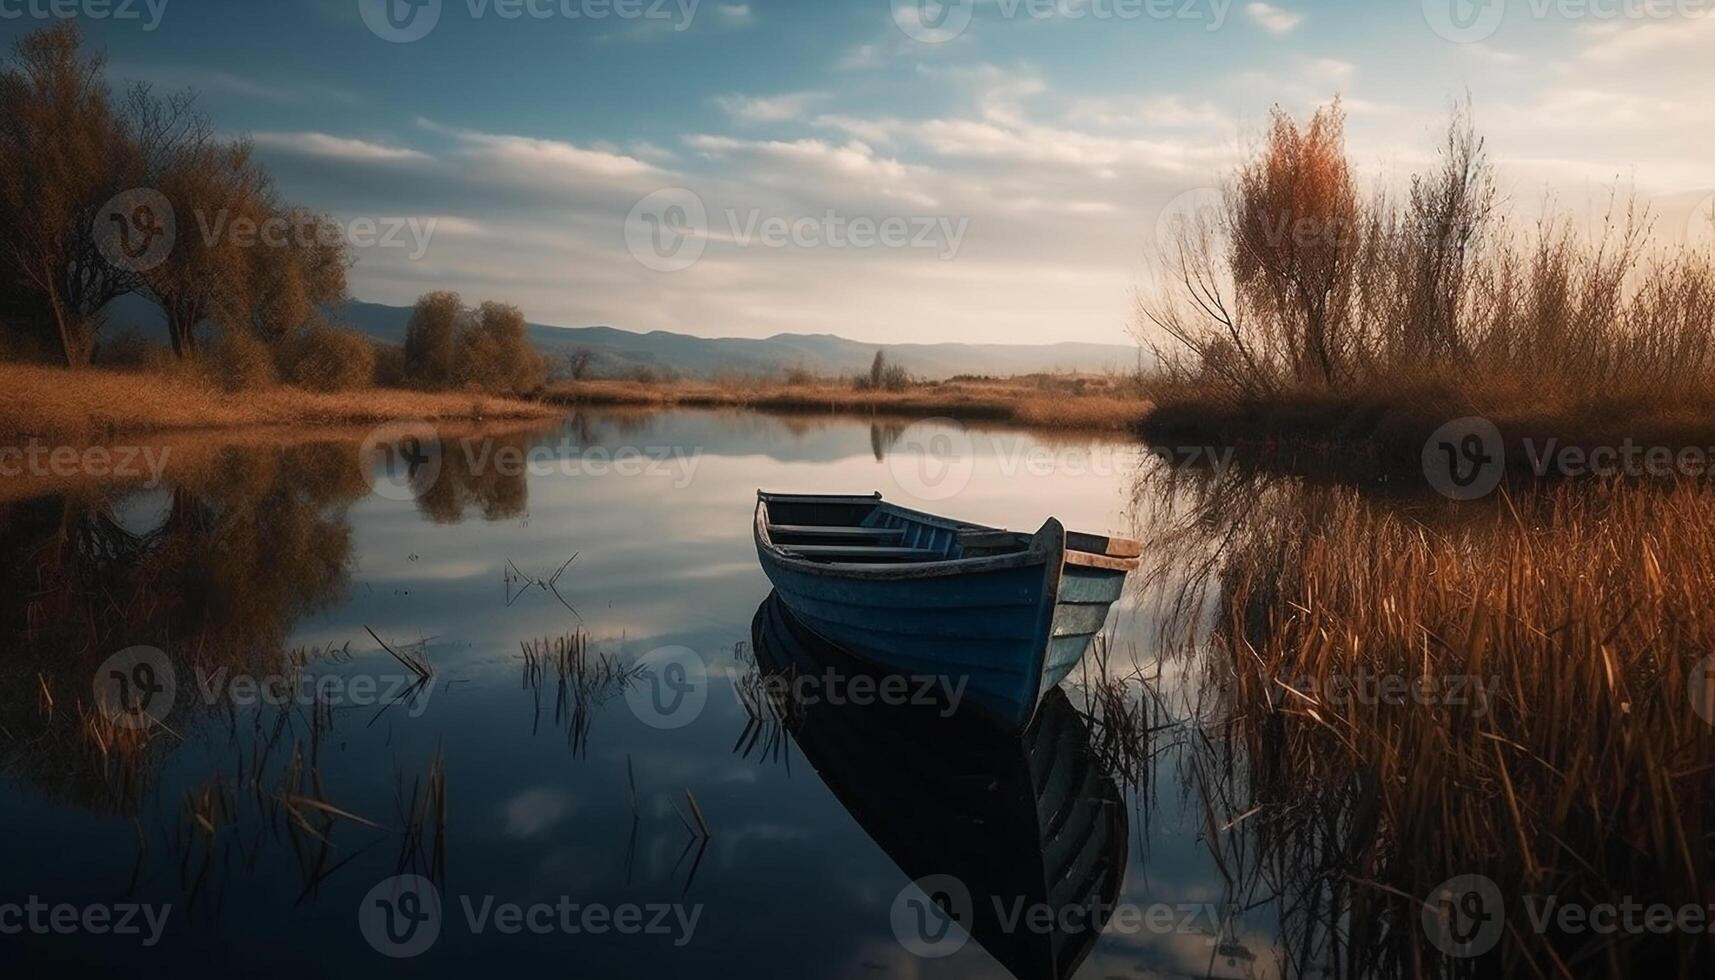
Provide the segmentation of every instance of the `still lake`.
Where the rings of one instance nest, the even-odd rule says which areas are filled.
[[[0,562],[9,567],[4,624],[15,654],[0,708],[0,903],[91,906],[161,921],[124,937],[81,923],[0,935],[0,962],[48,973],[76,965],[166,976],[190,969],[248,975],[465,975],[488,967],[645,977],[692,969],[736,976],[1085,976],[1274,975],[1274,910],[1266,890],[1236,894],[1204,846],[1205,810],[1185,787],[1173,740],[1129,775],[1091,745],[1080,672],[1056,703],[1054,745],[988,763],[990,803],[940,798],[938,782],[973,778],[940,755],[909,759],[863,711],[847,742],[805,748],[757,698],[753,620],[769,595],[751,534],[756,491],[880,492],[905,505],[1026,531],[1054,515],[1075,529],[1140,537],[1137,480],[1160,461],[1130,442],[920,423],[909,428],[860,420],[685,412],[581,415],[539,431],[448,443],[413,485],[407,459],[388,454],[374,473],[349,444],[234,449],[178,467],[161,487],[91,489],[0,504]],[[1094,871],[1055,854],[1059,835],[1109,864],[1077,899],[1130,912],[1009,931],[1027,940],[920,945],[901,935],[923,897],[910,883],[930,873],[1034,879]],[[173,710],[141,747],[78,714],[110,655],[140,646],[164,651],[173,672]],[[665,721],[649,708],[649,683],[615,677],[664,648],[687,648],[707,670],[700,708]],[[1132,588],[1110,617],[1109,657],[1174,687],[1174,666],[1156,666],[1152,607]],[[1031,847],[1047,767],[1086,773],[1080,792],[1112,841],[1043,811],[1041,847]],[[586,663],[565,686],[552,649],[532,666],[521,645],[583,633]],[[388,890],[402,873],[436,884],[435,935],[408,928],[430,912]],[[433,678],[407,694],[413,674],[380,644],[433,665]],[[289,693],[270,704],[250,679]]]

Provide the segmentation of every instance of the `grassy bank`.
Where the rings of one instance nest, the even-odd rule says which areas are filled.
[[[89,370],[71,371],[50,367],[0,363],[0,390],[6,390],[8,404],[0,420],[0,446],[35,438],[69,442],[99,442],[120,435],[200,430],[360,426],[400,419],[455,421],[544,418],[556,414],[552,406],[464,392],[433,393],[376,388],[334,393],[316,393],[285,386],[230,393],[189,376]]]
[[[1234,447],[1245,464],[1264,469],[1361,481],[1400,478],[1422,482],[1425,448],[1437,431],[1457,420],[1479,418],[1493,424],[1500,437],[1501,455],[1510,483],[1569,476],[1556,462],[1569,452],[1585,457],[1636,446],[1641,464],[1646,450],[1702,452],[1715,464],[1715,397],[1634,394],[1578,395],[1513,383],[1466,385],[1428,378],[1343,390],[1295,390],[1238,398],[1218,389],[1192,384],[1163,383],[1151,389],[1150,410],[1137,421],[1137,432],[1157,445]],[[1680,475],[1697,475],[1681,466]]]
[[[850,414],[904,418],[944,417],[972,421],[1002,422],[1046,428],[1120,432],[1132,427],[1149,406],[1132,382],[1125,379],[1037,375],[1003,379],[963,379],[907,385],[897,390],[858,388],[848,382],[821,380],[792,383],[777,380],[683,381],[651,382],[600,380],[570,382],[550,387],[546,399],[557,405],[651,408],[738,408],[781,413]]]

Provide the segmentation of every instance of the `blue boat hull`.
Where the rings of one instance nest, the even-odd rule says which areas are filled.
[[[1072,672],[1103,627],[1111,604],[1121,597],[1126,571],[1067,563],[1064,528],[1052,520],[1032,540],[1029,548],[1016,554],[985,559],[942,561],[884,571],[797,561],[758,535],[759,560],[780,598],[800,623],[831,643],[891,673],[940,679],[965,702],[1012,731],[1028,726],[1041,699]]]
[[[1073,977],[1095,948],[1124,884],[1129,832],[1127,808],[1111,773],[1091,746],[1089,729],[1063,692],[1048,689],[1032,723],[1016,735],[997,732],[973,714],[944,717],[936,709],[863,703],[775,702],[778,717],[815,771],[865,832],[887,853],[907,880],[947,874],[964,884],[972,899],[966,930],[1011,976],[1026,980]],[[779,677],[828,673],[849,677],[864,670],[849,655],[803,627],[774,594],[758,609],[751,630],[758,673]],[[1022,929],[1007,917],[1019,908],[1053,910],[1048,927]]]

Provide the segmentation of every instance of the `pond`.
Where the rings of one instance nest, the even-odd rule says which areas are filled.
[[[261,976],[391,972],[453,976],[491,966],[641,976],[693,969],[755,976],[1272,974],[1269,906],[1252,894],[1241,913],[1201,838],[1205,812],[1178,789],[1172,756],[1134,766],[1094,747],[1083,671],[1070,680],[1029,746],[902,721],[859,707],[794,723],[761,697],[753,625],[771,590],[757,563],[751,529],[757,489],[867,493],[968,520],[1032,531],[1051,515],[1085,532],[1137,534],[1136,480],[1157,459],[1132,443],[925,424],[690,412],[580,416],[538,431],[441,441],[429,459],[414,438],[367,453],[345,441],[198,451],[156,486],[79,489],[0,504],[11,658],[0,726],[0,866],[22,928],[0,940],[11,963],[165,974],[210,969]],[[909,928],[933,874],[967,880],[982,906],[994,881],[1036,880],[1009,908],[980,909],[976,940],[923,945]],[[695,707],[664,718],[634,670],[661,649],[691,651],[701,669]],[[1129,593],[1110,617],[1107,656],[1155,674],[1150,606]],[[171,700],[148,733],[104,723],[102,696],[131,682]],[[1095,904],[1096,921],[1020,924],[1059,876],[1086,875],[1057,905]],[[53,919],[57,906],[108,908],[113,924]],[[1071,813],[1036,809],[1050,791],[1072,796]],[[1055,788],[1046,769],[1080,773],[1076,786]],[[985,781],[947,797],[944,782]]]

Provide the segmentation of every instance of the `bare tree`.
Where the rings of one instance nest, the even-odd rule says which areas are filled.
[[[1247,302],[1262,318],[1297,380],[1335,385],[1349,378],[1348,292],[1361,224],[1354,182],[1344,150],[1344,112],[1337,102],[1316,112],[1305,127],[1277,107],[1262,155],[1239,168],[1233,201],[1231,258],[1234,280]]]
[[[1352,380],[1361,341],[1353,328],[1354,274],[1365,238],[1366,220],[1344,152],[1343,113],[1337,102],[1316,112],[1304,126],[1276,107],[1270,129],[1256,155],[1240,166],[1216,209],[1188,216],[1176,229],[1163,268],[1167,289],[1138,299],[1140,333],[1170,371],[1199,378],[1235,395],[1256,396],[1275,390],[1284,382],[1332,387]],[[1154,327],[1181,349],[1163,349],[1141,328]]]
[[[1408,231],[1409,265],[1413,277],[1412,314],[1408,320],[1408,343],[1413,355],[1446,357],[1463,364],[1471,358],[1468,343],[1458,329],[1460,303],[1467,291],[1471,258],[1495,211],[1497,193],[1493,171],[1485,152],[1485,141],[1476,133],[1469,99],[1455,106],[1437,171],[1413,177]]]
[[[251,274],[257,266],[246,248],[267,247],[259,240],[250,240],[235,230],[235,223],[254,219],[266,195],[268,179],[253,162],[249,144],[204,143],[188,147],[167,165],[158,186],[184,220],[173,252],[159,265],[141,274],[139,292],[154,301],[164,313],[174,353],[184,358],[196,354],[197,328],[215,316],[230,325],[246,322],[252,301]]]
[[[595,360],[595,353],[587,348],[581,347],[565,355],[564,360],[566,374],[573,380],[583,380],[589,377]]]
[[[0,260],[14,295],[13,307],[46,315],[45,332],[69,367],[89,363],[106,304],[134,287],[134,273],[107,260],[100,250],[96,232],[97,214],[104,203],[141,180],[145,163],[120,114],[114,110],[103,76],[103,59],[81,52],[81,37],[75,26],[64,24],[27,35],[16,44],[10,63],[0,75],[0,225],[5,229]]]

